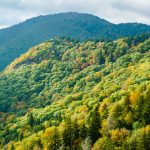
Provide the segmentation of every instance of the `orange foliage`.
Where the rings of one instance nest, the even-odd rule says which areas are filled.
[[[133,105],[136,104],[140,96],[140,93],[138,92],[134,92],[130,94],[130,101]]]

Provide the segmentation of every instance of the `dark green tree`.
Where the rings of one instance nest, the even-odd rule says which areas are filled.
[[[98,140],[98,139],[100,136],[99,130],[101,126],[100,115],[98,111],[99,105],[99,104],[94,108],[93,113],[91,117],[92,117],[90,122],[89,129],[89,134],[93,144],[94,143]]]
[[[87,137],[88,133],[88,129],[85,125],[85,123],[80,129],[80,136],[83,140],[84,139]]]
[[[33,128],[35,121],[32,113],[29,113],[28,116],[28,124],[29,124],[31,128]]]
[[[66,119],[65,122],[66,125],[64,130],[63,133],[63,143],[65,148],[67,148],[67,147],[71,150],[72,150],[73,146],[73,138],[72,129],[72,125],[71,118],[70,117]]]

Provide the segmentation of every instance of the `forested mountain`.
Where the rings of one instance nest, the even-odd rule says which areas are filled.
[[[0,146],[2,150],[63,150],[110,150],[114,149],[129,150],[150,150],[150,103],[149,99],[150,95],[150,39],[149,34],[132,38],[123,38],[110,42],[86,41],[81,42],[67,38],[55,38],[32,48],[8,66],[0,75]]]
[[[47,40],[56,36],[61,36],[77,38],[81,40],[90,39],[116,39],[125,36],[131,36],[138,35],[142,33],[145,33],[150,32],[150,26],[142,24],[135,23],[127,24],[120,24],[116,25],[92,15],[87,14],[73,13],[60,13],[62,14],[49,15],[45,16],[41,16],[30,19],[24,22],[6,29],[1,29],[0,32],[0,70],[2,70],[11,62],[25,52],[31,47],[36,45]]]

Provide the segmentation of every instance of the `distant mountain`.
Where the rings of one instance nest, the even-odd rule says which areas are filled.
[[[109,22],[100,18],[89,14],[73,13],[62,13],[58,14],[44,16],[41,16],[30,19],[22,23],[16,25],[9,28],[3,29],[0,30],[0,70],[4,69],[11,61],[19,56],[23,53],[27,51],[30,47],[34,46],[40,43],[56,36],[61,36],[77,38],[82,40],[89,39],[116,39],[125,36],[129,36],[138,35],[144,33],[150,32],[150,26],[142,24],[133,23],[124,24],[120,24],[116,25]]]

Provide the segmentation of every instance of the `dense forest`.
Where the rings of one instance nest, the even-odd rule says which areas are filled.
[[[32,18],[26,21],[6,29],[0,29],[0,71],[1,71],[16,58],[27,51],[29,48],[57,36],[63,36],[67,37],[78,38],[79,40],[96,39],[102,39],[100,40],[107,39],[117,39],[126,36],[132,36],[139,35],[145,33],[150,33],[150,26],[148,25],[141,24],[137,23],[115,24],[109,22],[105,20],[95,16],[89,14],[77,13],[61,13],[59,14],[49,15]]]
[[[96,40],[89,40],[81,42],[77,40],[68,38],[55,38],[32,48],[27,52],[10,64],[0,75],[0,149],[5,150],[114,150],[150,150],[150,35],[142,35],[129,38],[122,38],[117,40],[104,42]]]

